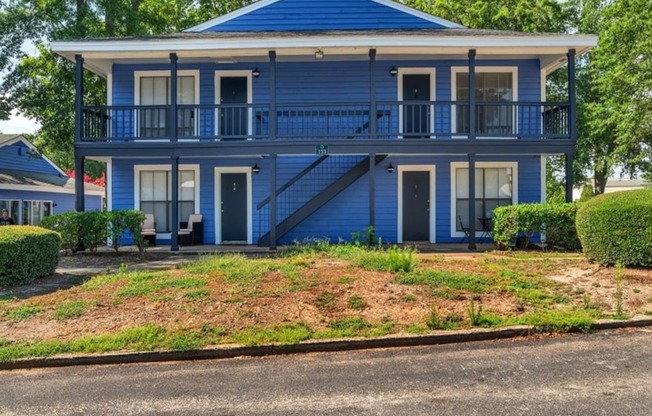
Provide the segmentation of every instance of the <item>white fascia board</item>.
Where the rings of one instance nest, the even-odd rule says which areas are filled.
[[[422,19],[428,21],[438,24],[447,28],[465,28],[465,26],[459,24],[445,19],[440,18],[435,16],[418,10],[402,4],[392,0],[371,0],[377,3],[394,9],[402,12]]]
[[[20,142],[24,143],[29,149],[35,152],[49,164],[58,171],[60,175],[67,177],[67,174],[63,171],[60,168],[44,155],[30,142],[23,136],[19,135],[13,139],[1,145],[0,147],[9,146],[14,144]]]
[[[202,32],[217,25],[224,23],[262,8],[277,2],[280,0],[261,0],[236,10],[230,13],[223,15],[187,29],[183,30],[183,32]]]
[[[21,191],[30,191],[50,193],[65,194],[76,194],[74,189],[43,186],[31,185],[0,184],[0,189],[4,190]],[[104,196],[104,191],[89,190],[85,190],[84,193],[85,195],[98,196]]]
[[[229,21],[278,2],[280,0],[261,0],[235,11],[184,30],[183,32],[202,32],[213,27]],[[389,7],[402,12],[439,25],[449,28],[465,28],[462,25],[425,13],[392,0],[371,0],[384,6]]]
[[[517,47],[550,48],[560,47],[565,48],[587,49],[597,45],[597,38],[587,36],[579,37],[561,35],[557,36],[528,38],[509,36],[490,37],[486,36],[447,36],[439,37],[417,36],[365,36],[355,37],[333,36],[293,38],[239,38],[225,39],[203,38],[171,39],[155,39],[147,41],[132,41],[120,40],[98,41],[56,41],[51,44],[52,51],[61,54],[114,52],[118,58],[120,52],[148,52],[191,51],[204,50],[208,51],[254,49],[312,48],[345,47],[419,47],[442,48],[460,47],[475,48],[494,48],[507,49]]]

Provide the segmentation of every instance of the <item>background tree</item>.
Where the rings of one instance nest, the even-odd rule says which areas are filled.
[[[0,119],[9,117],[9,109],[16,109],[43,126],[33,138],[36,147],[64,169],[74,168],[73,152],[74,132],[74,64],[53,53],[48,46],[52,40],[143,35],[177,32],[250,3],[250,0],[0,0],[0,67],[5,74],[0,86]],[[84,102],[92,105],[105,105],[105,81],[85,70],[85,89]],[[95,179],[103,172],[103,165],[89,161],[86,171]],[[35,44],[37,51],[36,56],[28,56],[24,51],[25,44]]]

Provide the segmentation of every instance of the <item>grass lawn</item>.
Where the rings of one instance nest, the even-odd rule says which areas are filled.
[[[237,255],[207,256],[176,269],[161,271],[133,271],[125,264],[115,273],[97,275],[75,287],[25,299],[0,299],[0,361],[32,356],[47,356],[60,353],[171,349],[182,350],[225,344],[297,343],[306,340],[379,336],[391,334],[424,334],[432,331],[474,327],[497,327],[518,324],[534,325],[542,331],[562,331],[571,328],[588,329],[593,321],[602,317],[624,317],[636,314],[652,314],[652,270],[603,268],[589,263],[579,255],[546,253],[489,253],[473,255],[416,254],[402,248],[385,251],[368,250],[350,245],[301,246],[285,252],[278,258],[250,259]]]

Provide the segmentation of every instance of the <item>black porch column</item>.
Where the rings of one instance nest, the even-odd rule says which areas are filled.
[[[178,251],[179,249],[178,239],[179,225],[179,203],[178,205],[179,197],[179,157],[172,157],[171,160],[171,233],[171,251]]]
[[[276,243],[277,239],[276,234],[277,220],[277,198],[276,194],[277,182],[277,155],[270,155],[270,207],[269,214],[270,232],[269,230],[270,238],[270,250],[276,250]]]
[[[476,128],[477,113],[475,89],[476,83],[476,49],[471,49],[468,54],[469,64],[468,82],[469,86],[469,125],[468,140],[476,140]],[[475,181],[475,169],[476,153],[468,153],[469,165],[469,216],[468,220],[469,236],[469,250],[476,250],[476,228]]]
[[[177,114],[177,88],[178,58],[175,53],[170,53],[169,57],[170,59],[170,106],[169,121],[170,131],[169,133],[171,141],[176,142],[178,139],[178,132],[177,125],[178,121]]]
[[[574,155],[571,151],[567,153],[565,153],[565,174],[566,180],[565,195],[566,202],[573,202],[573,165]]]
[[[369,156],[369,227],[375,227],[375,205],[376,199],[375,195],[376,173],[376,153],[370,153]]]
[[[469,236],[469,242],[468,249],[473,251],[477,249],[476,244],[476,208],[475,201],[476,197],[475,192],[475,172],[476,154],[472,153],[468,155],[469,163],[469,216],[468,220]]]
[[[178,251],[179,247],[178,243],[179,223],[179,157],[173,156],[171,159],[171,251]],[[177,66],[178,58],[175,53],[170,53],[170,115],[169,119],[170,133],[170,139],[172,143],[178,141],[177,116]]]
[[[370,97],[369,120],[369,133],[371,139],[377,139],[377,113],[375,79],[376,57],[376,49],[369,49],[369,93]]]
[[[85,211],[84,178],[85,158],[78,155],[77,148],[77,144],[81,142],[83,131],[82,127],[83,123],[83,97],[84,93],[83,76],[83,70],[84,60],[82,55],[75,55],[76,66],[75,81],[76,85],[75,108],[75,128],[74,135],[75,145],[74,149],[75,157],[75,209],[80,212]]]
[[[276,100],[277,102],[276,93],[276,84],[277,80],[276,71],[277,70],[276,61],[277,56],[274,50],[269,51],[270,67],[270,97],[269,120],[269,140],[276,140],[277,128],[277,117]],[[275,195],[275,189],[272,193],[272,195]]]
[[[569,135],[571,140],[577,140],[577,116],[576,93],[576,82],[575,59],[575,49],[570,49],[567,54],[568,64],[568,82],[569,104],[570,105],[569,112]]]

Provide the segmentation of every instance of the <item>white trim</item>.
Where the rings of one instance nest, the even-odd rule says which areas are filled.
[[[514,36],[504,35],[446,36],[433,34],[392,36],[386,35],[365,35],[355,36],[351,34],[334,33],[329,35],[291,37],[275,35],[238,38],[182,38],[142,40],[124,39],[69,41],[55,41],[51,43],[52,51],[74,60],[74,54],[82,53],[86,55],[95,52],[163,52],[159,57],[166,57],[170,50],[182,51],[209,51],[253,49],[268,50],[272,48],[279,50],[285,48],[310,48],[308,49],[335,47],[359,47],[368,49],[372,45],[377,48],[388,47],[404,47],[457,48],[499,48],[503,54],[511,50],[513,54],[519,54],[513,48],[526,48],[530,53],[534,52],[533,48],[541,48],[540,54],[545,55],[558,53],[564,56],[571,47],[577,49],[577,56],[597,46],[597,36],[587,35]],[[488,51],[481,51],[484,56]],[[119,55],[111,54],[117,59]]]
[[[140,171],[171,171],[171,164],[160,164],[158,165],[134,165],[134,210],[140,210]],[[179,171],[184,170],[193,170],[195,174],[195,210],[194,208],[195,213],[200,213],[200,164],[181,164],[179,167]],[[162,239],[167,239],[171,238],[171,233],[157,233],[155,237]]]
[[[107,211],[112,211],[113,203],[112,198],[113,200],[113,192],[112,187],[113,183],[112,178],[112,170],[113,172],[112,163],[112,158],[106,163],[106,179],[105,184],[106,188],[107,207]]]
[[[408,6],[402,4],[392,0],[371,0],[380,4],[397,10],[405,13],[422,19],[442,26],[445,28],[467,28],[460,24],[441,18],[435,16],[418,10]]]
[[[171,70],[156,70],[154,71],[134,71],[134,105],[136,106],[140,105],[140,88],[141,78],[146,77],[171,77]],[[196,70],[177,70],[177,77],[188,76],[193,76],[195,80],[194,87],[195,105],[199,105],[200,101],[200,70]],[[195,134],[197,134],[200,123],[199,117],[200,112],[196,111],[197,116],[195,118]],[[135,130],[134,133],[135,137],[138,137],[139,123],[137,119],[134,125]],[[152,140],[148,139],[147,142],[158,141],[155,139]]]
[[[464,233],[456,230],[457,225],[456,204],[456,169],[461,168],[469,168],[469,162],[451,162],[450,165],[451,190],[450,197],[450,226],[451,238],[460,238],[464,237]],[[476,162],[475,164],[476,168],[512,168],[512,204],[518,204],[518,162],[507,162]],[[476,231],[476,237],[480,237],[483,232],[481,231]]]
[[[261,0],[259,1],[226,14],[189,28],[182,31],[185,32],[202,32],[215,26],[229,21],[277,2],[280,0]]]
[[[208,21],[184,30],[183,32],[201,32],[218,25],[229,21],[270,5],[280,0],[262,0],[222,16],[212,19]],[[377,3],[394,9],[402,12],[442,26],[446,28],[464,28],[464,26],[458,24],[420,11],[390,0],[371,0]]]
[[[4,143],[0,144],[0,147],[10,146],[16,143],[21,142],[25,144],[29,149],[35,152],[61,174],[65,177],[69,176],[41,152],[30,142],[22,135],[18,135],[10,140]]]
[[[429,207],[430,217],[429,238],[431,243],[436,243],[436,165],[397,165],[398,177],[398,194],[397,235],[397,243],[403,243],[403,202],[402,198],[403,192],[403,176],[404,172],[426,171],[430,173],[430,203]]]
[[[541,183],[540,196],[540,203],[546,203],[547,199],[547,184],[546,177],[547,159],[547,155],[540,155],[540,179]]]
[[[107,87],[106,96],[107,106],[109,106],[113,105],[113,79],[112,72],[107,73],[106,82],[106,89]]]
[[[476,66],[476,73],[512,73],[512,102],[518,102],[518,86],[519,82],[518,71],[518,66]],[[457,80],[456,75],[459,73],[468,73],[469,71],[468,66],[453,66],[451,69],[451,101],[457,101]],[[462,136],[455,136],[457,116],[455,106],[452,106],[451,111],[451,131],[453,134],[453,138],[462,138]],[[514,116],[515,130],[518,131],[518,119],[516,109],[514,107]],[[500,137],[492,137],[492,139],[500,139]],[[515,139],[513,138],[505,138],[508,139]]]
[[[33,191],[49,193],[66,194],[75,194],[74,189],[62,188],[45,186],[31,185],[0,184],[0,190],[23,191]],[[105,194],[104,191],[84,190],[85,195],[101,196],[102,198]]]
[[[252,175],[252,167],[215,167],[215,228],[216,244],[222,244],[221,209],[221,175],[224,173],[246,173],[247,189],[247,244],[253,244],[253,198]]]
[[[430,101],[436,101],[436,68],[419,68],[411,67],[409,68],[398,68],[397,78],[398,76],[397,85],[397,100],[401,103],[403,100],[403,75],[430,75]],[[435,111],[434,106],[431,106],[430,117],[430,130],[431,138],[434,138],[435,130]],[[403,128],[403,109],[401,105],[399,105],[399,138],[402,138]]]
[[[253,104],[253,81],[252,70],[216,70],[214,79],[215,85],[215,105],[221,105],[221,78],[238,77],[247,77],[247,104]],[[248,136],[251,137],[253,133],[253,108],[248,108]],[[214,117],[216,121],[214,125],[215,130],[214,135],[218,138],[220,130],[220,124],[219,109],[216,109]]]

